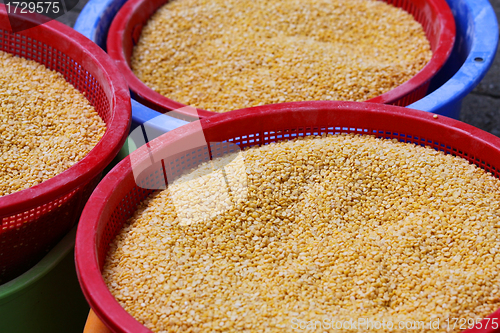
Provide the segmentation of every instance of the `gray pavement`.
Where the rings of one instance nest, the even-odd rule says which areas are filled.
[[[500,57],[497,56],[489,72],[476,88],[463,101],[461,116],[461,120],[465,122],[487,131],[495,135],[500,136]],[[72,27],[81,11],[88,0],[80,0],[77,6],[70,12],[59,18],[60,21]],[[489,0],[494,7],[498,18],[500,19],[500,0]]]
[[[497,48],[497,55],[492,66],[486,76],[470,94],[464,98],[461,113],[461,120],[491,133],[500,137],[500,56]],[[500,20],[500,0],[489,0],[496,12],[497,19]]]
[[[74,8],[64,15],[59,18],[58,20],[63,23],[72,27],[76,21],[81,11],[84,7],[88,1],[89,0],[79,0],[77,4]]]

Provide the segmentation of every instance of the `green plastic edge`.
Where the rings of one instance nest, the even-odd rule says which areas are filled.
[[[75,226],[46,256],[33,267],[21,275],[14,279],[7,282],[0,286],[0,304],[4,304],[14,297],[16,297],[22,293],[27,292],[29,288],[46,275],[63,260],[68,253],[74,249],[77,226]],[[129,138],[128,137],[125,143],[109,168],[111,168],[124,158],[128,156],[130,152],[136,150],[137,148],[134,141]]]
[[[18,296],[19,293],[28,291],[28,288],[33,285],[47,274],[64,259],[67,254],[74,248],[77,225],[46,255],[33,267],[18,277],[0,286],[0,304],[8,302],[11,296]]]
[[[26,292],[30,286],[34,284],[46,275],[63,260],[68,253],[74,249],[77,226],[75,226],[46,256],[33,267],[21,275],[14,279],[7,282],[0,286],[0,305],[8,302],[12,295],[17,297],[21,292]],[[130,152],[136,150],[137,148],[133,140],[128,137],[125,143],[111,165],[110,168],[129,155]]]

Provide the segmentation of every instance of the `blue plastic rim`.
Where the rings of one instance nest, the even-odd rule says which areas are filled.
[[[439,114],[458,119],[463,98],[480,82],[491,66],[495,56],[499,38],[498,25],[494,10],[488,0],[447,0],[455,18],[456,24],[456,40],[454,48],[449,60],[438,74],[432,80],[428,95],[407,107]],[[114,17],[127,0],[90,0],[79,16],[74,28],[105,49],[108,29]],[[132,100],[132,129],[147,122],[167,132],[187,122],[166,116],[158,117],[160,113]],[[155,118],[159,120],[149,121]]]
[[[447,0],[455,18],[456,24],[456,42],[451,56],[441,71],[433,80],[427,96],[406,107],[440,114],[457,119],[459,119],[460,111],[463,98],[473,90],[484,77],[492,64],[496,53],[499,39],[498,23],[494,11],[488,0]]]

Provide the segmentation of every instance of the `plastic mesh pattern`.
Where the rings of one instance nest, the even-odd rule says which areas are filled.
[[[426,95],[431,80],[444,64],[452,50],[455,33],[454,19],[448,6],[444,0],[378,0],[386,2],[396,7],[401,8],[411,14],[422,26],[430,43],[434,55],[429,64],[408,82],[406,82],[390,91],[367,101],[402,106],[406,106],[422,98]],[[107,48],[111,57],[118,61],[118,65],[125,76],[133,93],[134,98],[143,104],[157,111],[164,112],[181,108],[183,104],[169,99],[155,92],[137,78],[129,67],[130,59],[132,55],[133,47],[137,42],[143,27],[154,12],[169,0],[131,0],[124,5],[115,18],[108,33],[115,38],[108,38]],[[198,110],[199,117],[203,118],[216,115],[217,113],[205,110]],[[180,111],[179,118],[189,121],[193,120],[192,115]]]
[[[248,147],[266,145],[275,142],[284,141],[306,136],[328,134],[334,135],[344,133],[364,135],[373,135],[379,138],[390,139],[396,139],[401,142],[412,143],[425,147],[429,147],[442,152],[463,158],[489,172],[496,177],[500,178],[500,169],[482,159],[471,152],[466,152],[442,141],[436,141],[420,136],[378,129],[345,127],[341,125],[328,126],[284,128],[279,130],[256,133],[246,133],[240,136],[230,138],[223,142],[211,142],[208,149],[197,148],[171,157],[159,163],[155,164],[144,172],[138,182],[140,186],[135,185],[123,197],[118,206],[114,207],[111,217],[105,226],[104,235],[98,245],[99,262],[102,267],[106,255],[109,249],[109,244],[136,210],[138,204],[155,191],[147,190],[141,187],[155,185],[164,187],[165,181],[162,177],[164,168],[168,169],[169,174],[175,175],[176,178],[199,165],[209,160],[242,150]]]
[[[134,186],[123,198],[120,202],[118,206],[115,207],[109,221],[106,225],[98,244],[99,251],[98,252],[98,258],[101,268],[103,267],[106,255],[109,249],[109,245],[127,221],[133,214],[137,208],[138,205],[154,191],[152,190],[146,190],[138,186]]]
[[[149,150],[134,152],[131,158],[123,161],[101,182],[98,188],[98,196],[90,198],[81,220],[76,242],[76,262],[83,291],[96,314],[115,332],[150,332],[134,319],[121,307],[108,290],[100,273],[111,241],[134,213],[139,203],[154,191],[140,187],[153,184],[162,185],[167,183],[163,177],[166,173],[173,178],[208,160],[250,147],[312,135],[350,133],[375,136],[430,147],[448,154],[461,157],[500,178],[500,139],[466,124],[441,116],[437,118],[425,112],[375,103],[329,102],[312,102],[287,103],[239,110],[190,124],[160,136],[149,144]],[[175,151],[179,144],[187,142],[186,138],[196,137],[201,130],[208,144],[203,147],[194,148],[169,156],[168,151]],[[156,159],[135,179],[132,168],[135,164],[144,167],[143,161],[152,161],[150,156],[165,157]],[[500,309],[490,317],[500,318]]]
[[[61,73],[67,81],[84,94],[107,125],[107,130],[103,137],[114,142],[107,147],[108,151],[104,153],[93,148],[93,160],[110,160],[118,150],[117,137],[125,139],[127,132],[123,123],[127,118],[120,115],[117,119],[114,90],[118,88],[115,83],[111,83],[112,75],[108,75],[103,63],[110,60],[101,58],[104,53],[96,46],[96,50],[86,49],[95,47],[86,41],[82,36],[75,34],[73,30],[57,22],[52,22],[16,33],[11,32],[4,7],[0,4],[0,50],[18,56],[41,63],[49,69]],[[76,223],[87,200],[100,179],[103,167],[97,171],[92,171],[92,177],[87,177],[71,188],[69,187],[57,195],[38,194],[36,198],[42,204],[35,206],[29,201],[32,194],[24,195],[22,190],[7,197],[17,195],[23,202],[22,207],[14,210],[5,205],[6,210],[0,209],[0,284],[5,282],[21,274],[38,262]],[[69,169],[79,170],[78,176],[85,174],[96,166],[89,163],[85,168],[77,164]],[[55,177],[63,179],[68,170]],[[130,112],[122,106],[121,112]],[[70,41],[67,34],[73,34]],[[99,78],[90,73],[98,73]],[[115,128],[114,132],[111,125],[112,121]],[[117,130],[115,126],[124,127]],[[95,55],[101,51],[102,55]]]
[[[25,35],[14,33],[4,30],[0,30],[0,50],[31,60],[33,60],[44,65],[48,68],[56,71],[62,74],[66,80],[70,83],[78,90],[83,93],[94,107],[101,117],[106,123],[110,121],[110,103],[101,86],[94,77],[75,60],[50,45],[43,43]]]
[[[415,5],[412,1],[404,0],[385,0],[387,3],[403,9],[412,15],[416,21],[421,24],[430,43],[431,50],[435,52],[439,41],[437,37],[439,36],[439,31],[436,24],[434,24],[436,17],[435,13],[425,11]],[[430,84],[432,77],[430,77],[421,84],[421,86],[416,88],[409,93],[390,103],[391,105],[406,106],[423,98],[426,94]]]

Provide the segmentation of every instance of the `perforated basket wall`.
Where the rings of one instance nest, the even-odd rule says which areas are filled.
[[[153,191],[142,187],[151,188],[152,183],[161,189],[166,185],[165,175],[177,175],[211,158],[217,157],[233,150],[255,145],[261,145],[282,140],[289,140],[299,136],[344,133],[356,133],[400,140],[434,148],[453,155],[460,156],[490,172],[496,177],[500,177],[500,138],[455,120],[441,116],[436,119],[429,113],[400,107],[369,103],[343,102],[299,102],[264,106],[234,111],[191,123],[163,135],[132,153],[130,158],[122,161],[105,177],[91,197],[82,215],[76,239],[76,263],[81,286],[88,301],[101,320],[115,332],[150,332],[129,315],[112,296],[101,277],[101,271],[110,242],[134,212],[138,204]],[[187,147],[201,131],[209,144],[190,148],[169,156],[175,147]],[[136,179],[132,171],[140,165],[143,171]],[[151,156],[166,158],[152,163]],[[498,310],[492,316],[496,318],[500,317]]]
[[[84,159],[56,177],[31,188],[5,196],[0,197],[0,284],[17,276],[31,267],[61,239],[77,221],[85,203],[100,179],[100,174],[118,152],[126,137],[130,123],[130,103],[128,90],[121,77],[116,75],[116,66],[101,49],[80,34],[60,23],[53,21],[16,33],[12,31],[4,5],[0,5],[0,50],[44,64],[47,68],[60,72],[69,82],[85,95],[107,125],[106,133],[98,144]],[[43,22],[40,17],[34,16],[26,17],[14,17],[18,24],[29,23],[33,25]]]
[[[452,51],[455,38],[455,21],[450,9],[445,0],[381,0],[403,9],[412,14],[417,21],[421,23],[430,42],[433,56],[430,62],[413,78],[388,92],[368,101],[372,102],[405,106],[412,103],[425,96],[431,80],[445,63]],[[116,60],[118,66],[124,74],[133,93],[133,97],[141,103],[157,111],[164,112],[181,108],[185,105],[167,98],[148,87],[134,75],[129,66],[134,46],[137,42],[144,26],[155,11],[170,0],[131,0],[124,4],[113,21],[109,30],[107,42],[107,50],[111,57]],[[204,110],[198,110],[198,116],[202,118],[212,116],[217,113]],[[194,120],[193,115],[186,112],[180,111],[180,117],[186,120]]]

